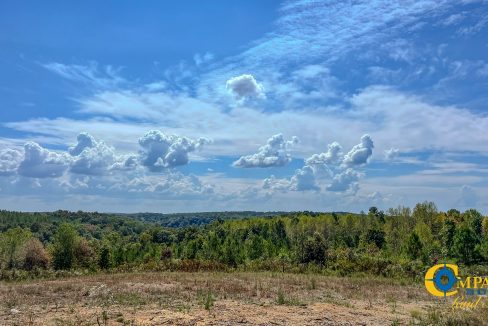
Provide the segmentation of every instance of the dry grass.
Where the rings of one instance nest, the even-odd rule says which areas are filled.
[[[396,281],[378,278],[344,278],[316,275],[268,273],[197,273],[165,272],[161,273],[136,273],[75,277],[66,279],[33,282],[7,283],[0,284],[0,325],[7,325],[232,325],[366,325],[449,324],[481,325],[484,321],[478,317],[487,311],[469,312],[454,315],[448,312],[449,305],[438,302],[428,295],[421,285],[412,284],[406,285]]]

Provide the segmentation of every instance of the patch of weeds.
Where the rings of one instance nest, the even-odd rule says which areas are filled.
[[[284,305],[286,302],[285,297],[281,289],[279,289],[278,292],[277,300],[277,304],[282,305]]]
[[[308,289],[311,290],[315,290],[316,288],[316,282],[315,278],[311,278],[310,280]]]
[[[53,321],[56,326],[76,326],[80,325],[80,324],[71,320],[60,318],[54,318]]]
[[[412,310],[411,312],[410,310],[410,314],[412,318],[415,321],[413,322],[417,321],[420,321],[422,318],[422,313],[420,311],[416,310]]]
[[[448,312],[446,311],[442,312],[437,309],[433,309],[430,311],[428,311],[426,315],[422,315],[419,311],[412,311],[411,315],[413,319],[409,325],[416,325],[427,326],[434,325],[457,326],[472,326],[485,325],[484,317],[487,315],[482,312],[479,314],[473,314],[472,311],[464,311]]]
[[[211,291],[209,289],[208,291],[198,290],[197,292],[197,296],[200,303],[205,309],[209,311],[214,305],[215,301],[215,299]]]
[[[391,307],[391,313],[396,313],[397,305],[397,303],[394,299],[391,303],[390,309]]]
[[[305,304],[301,302],[296,298],[286,298],[282,290],[280,288],[278,291],[276,303],[279,305],[301,306],[305,306]]]
[[[428,311],[427,318],[428,323],[436,325],[440,323],[441,319],[441,315],[440,311],[436,310],[437,309],[433,309]]]
[[[114,294],[113,299],[114,302],[122,305],[129,306],[140,306],[144,305],[148,302],[147,301],[139,295],[135,293],[116,293],[118,294]]]
[[[188,313],[190,311],[191,307],[191,306],[184,304],[180,304],[175,306],[176,310],[176,311],[181,312]]]
[[[391,326],[398,326],[402,324],[400,322],[399,319],[395,319],[391,324]]]
[[[103,326],[107,326],[108,325],[108,321],[109,319],[107,311],[103,310],[105,311],[102,311],[101,317],[100,319],[98,315],[97,318],[97,324],[100,326],[105,325]]]

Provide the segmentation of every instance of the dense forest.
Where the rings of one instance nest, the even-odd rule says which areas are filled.
[[[286,214],[285,212],[265,212],[245,211],[231,212],[209,212],[187,213],[175,213],[171,214],[151,213],[116,214],[117,216],[130,217],[146,222],[151,222],[166,227],[184,227],[194,225],[203,225],[208,224],[215,220],[240,219],[248,217],[271,217]]]
[[[454,262],[475,270],[486,270],[488,262],[488,219],[472,208],[462,213],[454,209],[444,212],[438,211],[434,203],[424,202],[416,205],[413,210],[406,207],[392,208],[385,212],[373,207],[361,214],[300,212],[292,213],[258,213],[252,212],[234,213],[202,213],[206,218],[205,223],[189,223],[195,215],[187,214],[188,219],[183,222],[184,227],[165,227],[159,215],[141,214],[137,216],[61,211],[49,213],[29,213],[0,211],[0,279],[11,279],[57,274],[65,272],[92,273],[103,270],[113,271],[136,270],[182,270],[186,271],[205,270],[272,270],[286,272],[302,272],[307,271],[345,275],[355,273],[366,273],[394,277],[419,277],[427,267],[437,262]],[[166,221],[174,222],[176,214]]]

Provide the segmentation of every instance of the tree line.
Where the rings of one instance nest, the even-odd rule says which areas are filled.
[[[151,269],[208,269],[231,270],[235,269],[258,270],[302,271],[306,269],[344,274],[357,273],[371,273],[389,276],[417,276],[427,267],[438,262],[453,262],[467,266],[481,265],[486,269],[488,262],[488,218],[473,209],[463,212],[453,209],[446,212],[440,212],[432,201],[416,204],[413,210],[406,207],[391,208],[385,212],[371,206],[367,214],[298,212],[261,217],[250,217],[226,220],[217,218],[207,225],[172,228],[127,217],[96,213],[60,211],[51,213],[27,213],[0,211],[0,269],[2,276],[7,271],[23,270],[28,272],[44,270],[81,270],[95,272],[100,270]]]

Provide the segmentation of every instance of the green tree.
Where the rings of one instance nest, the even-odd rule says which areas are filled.
[[[76,231],[72,225],[67,223],[62,223],[59,227],[54,237],[53,248],[53,265],[55,269],[70,269],[73,267],[76,260],[75,254],[75,250],[77,243],[78,239],[78,235]]]
[[[0,250],[1,262],[4,267],[9,268],[17,268],[21,267],[23,258],[23,249],[26,242],[32,237],[32,233],[28,230],[20,227],[15,227],[4,232],[0,234]]]
[[[278,259],[282,267],[282,271],[284,274],[285,270],[285,266],[290,262],[290,258],[286,249],[282,248],[279,252],[278,255]]]
[[[385,242],[385,234],[386,233],[381,230],[377,229],[369,229],[366,234],[366,235],[365,239],[367,243],[373,243],[380,249],[382,248]]]
[[[304,243],[303,250],[302,263],[314,263],[318,264],[323,265],[325,261],[326,247],[325,242],[321,234],[316,232],[311,236],[307,237]]]
[[[416,232],[412,232],[407,241],[406,248],[406,253],[409,258],[413,260],[421,258],[422,254],[423,247],[422,242],[421,242],[419,237]]]
[[[476,261],[478,257],[476,249],[479,242],[477,237],[474,231],[469,227],[464,225],[458,229],[454,237],[453,250],[453,255],[457,258],[462,262],[466,264],[470,264]]]
[[[437,235],[440,230],[441,226],[436,205],[432,202],[426,202],[428,201],[422,203],[418,203],[415,207],[412,214],[413,219],[418,223],[421,222],[426,224],[429,228],[432,233]],[[419,235],[423,241],[421,233]]]
[[[444,255],[448,256],[452,256],[452,251],[456,229],[456,226],[454,221],[450,218],[446,218],[441,233],[442,234],[441,238],[443,246],[443,251]]]
[[[110,248],[106,245],[104,245],[101,250],[99,260],[99,267],[104,270],[107,269],[111,267],[111,255]]]
[[[265,245],[265,241],[260,235],[250,234],[248,238],[247,238],[245,242],[246,254],[247,256],[250,260],[254,260],[262,257],[264,253]]]
[[[483,216],[477,210],[473,209],[470,209],[463,213],[463,218],[464,220],[474,232],[476,236],[480,239],[481,239],[483,231],[482,222],[483,224]]]

